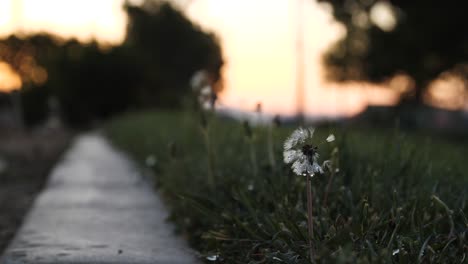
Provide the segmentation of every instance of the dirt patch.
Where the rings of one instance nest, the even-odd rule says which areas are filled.
[[[32,204],[35,197],[42,188],[51,169],[68,145],[71,137],[71,133],[62,129],[41,129],[29,132],[14,131],[0,132],[0,253],[3,251],[13,237],[16,231],[20,226],[25,215]]]

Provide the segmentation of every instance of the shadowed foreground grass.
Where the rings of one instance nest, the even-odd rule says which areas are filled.
[[[133,155],[138,161],[154,170],[156,184],[163,194],[172,211],[172,218],[194,247],[201,252],[207,262],[230,263],[309,263],[308,254],[305,179],[292,173],[291,169],[282,163],[282,143],[294,128],[261,127],[251,128],[237,122],[212,118],[201,122],[198,114],[146,112],[128,114],[112,121],[106,127],[107,134],[117,146]],[[319,152],[323,159],[333,159],[336,168],[333,179],[330,172],[312,179],[314,198],[314,247],[316,262],[324,263],[465,263],[468,250],[466,234],[468,225],[466,200],[468,185],[467,142],[456,144],[425,136],[409,135],[396,130],[353,130],[329,128],[319,128],[313,138],[322,142],[331,131],[338,139],[331,145],[320,145]],[[328,202],[324,198],[329,181],[331,182]]]

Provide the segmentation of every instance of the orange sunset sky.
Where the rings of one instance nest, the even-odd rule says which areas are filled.
[[[220,96],[220,103],[224,107],[253,110],[256,104],[261,102],[264,110],[269,113],[294,114],[296,110],[296,99],[295,86],[297,13],[299,0],[180,0],[176,2],[193,21],[206,30],[214,32],[221,38],[226,64],[223,70],[225,82],[225,90]],[[125,34],[126,16],[122,9],[123,0],[0,0],[0,37],[16,32],[24,33],[46,31],[69,37],[76,37],[84,42],[94,38],[103,43],[119,43]],[[389,105],[397,101],[397,94],[392,90],[368,84],[339,85],[328,83],[323,80],[324,71],[320,63],[321,56],[331,43],[345,34],[343,27],[335,22],[327,6],[320,5],[314,1],[305,1],[302,11],[305,16],[304,28],[306,72],[305,80],[305,112],[310,115],[352,115],[362,110],[369,104]],[[0,84],[17,81],[8,74],[8,66],[0,64]],[[142,1],[129,1],[137,3]]]

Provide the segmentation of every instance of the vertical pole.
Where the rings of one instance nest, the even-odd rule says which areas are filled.
[[[305,86],[305,76],[304,45],[304,31],[303,27],[304,21],[304,0],[298,0],[297,7],[297,16],[296,49],[296,96],[297,110],[297,114],[300,124],[304,124],[304,108]]]

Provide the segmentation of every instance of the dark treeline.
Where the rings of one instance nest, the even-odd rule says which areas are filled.
[[[391,0],[387,1],[375,0],[318,0],[328,4],[332,7],[334,17],[345,26],[347,34],[330,49],[324,60],[327,65],[330,79],[337,81],[347,81],[351,80],[381,82],[398,74],[404,74],[410,77],[412,83],[402,95],[402,103],[408,103],[416,105],[423,103],[424,96],[430,83],[445,74],[455,76],[468,83],[468,25],[466,21],[468,2],[452,0],[445,1],[431,0]],[[390,11],[395,23],[388,22],[381,25],[373,20],[381,18]]]
[[[39,123],[47,117],[49,110],[50,98],[57,98],[64,121],[70,125],[79,126],[86,126],[96,121],[108,118],[117,113],[127,110],[147,107],[176,108],[181,106],[184,96],[189,92],[189,81],[194,72],[202,69],[208,71],[216,82],[220,79],[220,69],[223,63],[220,46],[215,36],[204,32],[190,21],[178,10],[168,3],[161,1],[147,1],[141,6],[125,5],[129,20],[127,34],[123,43],[118,46],[104,48],[95,42],[84,44],[74,40],[63,40],[48,34],[39,34],[22,37],[10,36],[0,41],[0,60],[9,64],[21,77],[23,84],[21,91],[24,118],[27,124],[32,125]]]

